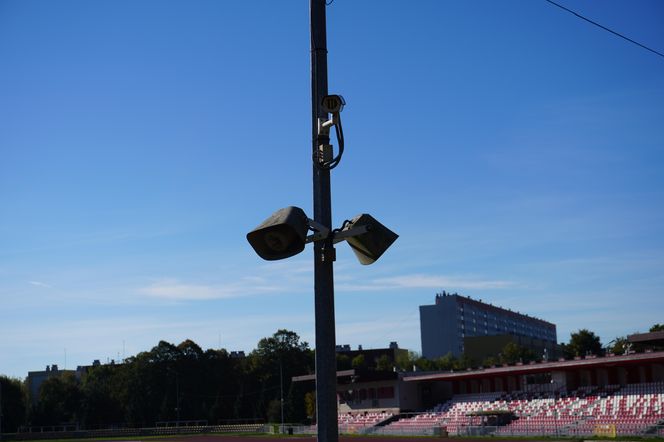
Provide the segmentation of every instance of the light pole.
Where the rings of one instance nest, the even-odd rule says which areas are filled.
[[[283,385],[283,354],[285,338],[282,334],[279,339],[280,344],[279,349],[279,362],[280,384],[280,401],[281,423],[280,432],[283,433],[284,431],[284,408]]]
[[[176,413],[176,427],[180,427],[180,415],[179,380],[179,373],[177,369],[169,366],[165,367],[167,373],[169,374],[168,381],[170,381],[170,375],[175,375],[175,390],[176,395],[175,396],[175,401],[176,399],[174,410]]]
[[[280,354],[280,400],[281,422],[281,431],[283,434],[284,428],[284,408],[283,387],[283,374],[282,357]]]
[[[339,164],[344,150],[344,140],[340,114],[346,102],[340,95],[327,95],[326,0],[310,0],[311,66],[313,188],[314,219],[309,219],[301,208],[292,206],[280,209],[247,235],[247,240],[261,258],[268,260],[280,260],[296,255],[304,249],[306,243],[314,242],[315,365],[317,442],[338,442],[336,383],[336,362],[333,263],[336,258],[334,244],[346,240],[362,265],[373,264],[399,236],[368,214],[361,214],[347,221],[338,229],[332,229],[330,171]],[[338,153],[334,155],[329,133],[334,126],[338,143]],[[309,230],[313,231],[313,235],[308,235]]]
[[[175,408],[176,414],[176,427],[180,427],[180,410],[179,389],[179,372],[175,370],[176,388],[176,404]]]
[[[325,240],[314,243],[315,338],[316,417],[318,442],[338,442],[338,432],[336,390],[335,317],[334,310],[333,262],[335,258],[335,251],[331,236]],[[328,114],[322,107],[322,101],[328,91],[327,69],[326,21],[325,0],[310,0],[312,116],[312,158],[320,155],[320,146],[329,146],[329,137],[318,130],[319,119],[327,120]],[[314,163],[313,172],[313,195],[314,221],[328,228],[331,226],[331,197],[330,170]]]

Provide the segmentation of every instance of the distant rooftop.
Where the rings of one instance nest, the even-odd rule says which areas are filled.
[[[459,295],[458,293],[451,293],[444,291],[437,293],[435,299],[438,305],[439,300],[446,297],[453,297],[457,298],[458,302],[478,306],[482,308],[488,308],[505,314],[529,318],[530,319],[547,325],[555,328],[555,324],[539,318],[515,311],[497,306],[490,303],[483,302],[482,299],[476,300],[468,296]]]

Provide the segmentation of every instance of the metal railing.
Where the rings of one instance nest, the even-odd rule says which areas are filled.
[[[2,441],[35,440],[60,439],[83,439],[90,438],[125,437],[167,436],[185,434],[230,433],[267,433],[272,432],[271,426],[264,424],[225,424],[227,425],[187,426],[166,426],[146,428],[119,428],[88,430],[84,430],[66,429],[58,431],[59,427],[43,427],[26,431],[10,434],[2,434]]]
[[[459,436],[492,436],[515,437],[533,436],[558,437],[588,437],[613,438],[627,436],[650,437],[655,437],[660,438],[664,437],[664,425],[623,424],[582,425],[546,426],[538,425],[513,427],[509,426],[465,426],[458,428],[455,433],[449,433]]]
[[[339,425],[339,434],[347,434],[388,436],[463,436],[467,437],[490,436],[517,437],[541,436],[556,437],[587,437],[598,436],[604,438],[630,436],[664,438],[664,421],[654,425],[631,423],[595,424],[582,419],[575,424],[561,425],[527,425],[521,424],[517,426],[507,425],[502,426],[445,424],[425,425],[367,426],[348,424]],[[232,433],[278,433],[292,435],[315,435],[317,431],[316,425],[280,424],[232,424],[228,425],[139,428],[123,428],[99,430],[78,430],[56,431],[52,428],[42,428],[49,431],[33,431],[11,434],[3,434],[2,441],[8,441],[62,439],[76,439],[110,437],[130,437],[165,436],[183,434]]]

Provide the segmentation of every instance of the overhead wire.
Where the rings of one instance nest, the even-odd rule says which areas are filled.
[[[592,20],[583,16],[580,14],[552,0],[544,0],[549,3],[558,7],[578,17],[579,18],[592,24],[621,38],[655,54],[663,58],[664,58],[664,54],[660,52],[642,44],[624,35],[615,31]]]

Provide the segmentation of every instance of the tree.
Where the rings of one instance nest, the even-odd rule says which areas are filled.
[[[274,399],[269,401],[267,409],[267,422],[272,423],[281,422],[281,404],[280,400]]]
[[[27,411],[27,396],[25,386],[20,380],[9,378],[5,376],[0,376],[0,407],[1,431],[7,433],[13,433],[17,432],[18,428],[25,423]]]
[[[519,347],[516,343],[512,342],[508,342],[503,348],[500,353],[501,361],[508,364],[514,364],[520,360],[520,351]]]
[[[453,365],[453,369],[456,370],[464,370],[468,368],[472,368],[475,365],[473,360],[468,356],[464,353],[462,353],[460,357],[454,360]]]
[[[82,396],[78,380],[72,372],[63,372],[44,381],[40,388],[39,398],[36,407],[33,424],[40,425],[53,425],[78,422],[80,417],[81,403]]]
[[[664,324],[662,324],[656,323],[658,324],[654,324],[649,330],[649,332],[653,332],[664,331]]]
[[[204,353],[199,345],[189,339],[187,339],[178,345],[177,348],[181,356],[188,359],[194,359],[198,360],[203,358]]]
[[[434,362],[430,360],[423,357],[418,357],[415,361],[415,365],[418,371],[433,371],[437,368]]]
[[[351,360],[349,356],[345,354],[343,354],[337,353],[336,357],[337,363],[337,369],[338,371],[342,370],[346,370],[351,368]]]
[[[488,356],[481,364],[485,367],[490,367],[495,366],[501,363],[500,359],[498,357],[494,356]]]
[[[153,348],[126,359],[124,364],[91,366],[79,381],[72,373],[62,373],[47,380],[42,385],[41,396],[26,420],[27,398],[23,398],[23,406],[13,397],[26,389],[20,382],[0,377],[5,394],[2,400],[5,430],[29,423],[33,425],[52,425],[70,422],[78,422],[90,428],[123,425],[138,427],[151,426],[160,421],[207,419],[209,423],[217,424],[233,419],[274,419],[281,414],[281,384],[283,380],[284,418],[290,422],[303,422],[307,420],[305,395],[311,386],[304,383],[291,383],[292,377],[313,372],[314,363],[313,352],[295,333],[287,330],[278,330],[275,334],[259,341],[257,348],[246,357],[233,357],[225,350],[204,350],[189,338],[177,345],[162,340]]]
[[[281,354],[292,351],[299,352],[306,352],[309,348],[308,343],[304,341],[300,341],[300,338],[298,334],[292,331],[280,329],[270,337],[263,338],[258,342],[257,347],[254,353],[259,356],[266,358],[278,357]]]
[[[377,359],[376,364],[376,370],[381,371],[390,371],[393,369],[393,365],[391,360],[390,359],[387,354],[383,354]]]
[[[505,346],[501,351],[500,356],[501,363],[514,364],[518,362],[527,363],[531,361],[536,360],[536,356],[533,351],[525,347],[519,345],[513,342],[509,342]]]
[[[595,355],[603,355],[603,348],[599,337],[594,334],[593,332],[586,329],[581,329],[575,333],[571,333],[569,342],[563,349],[566,357],[585,356],[590,354]]]
[[[311,373],[313,369],[313,353],[309,348],[308,343],[301,340],[297,333],[284,329],[280,329],[271,336],[261,339],[258,343],[257,347],[249,356],[250,364],[246,382],[254,384],[258,394],[251,402],[255,418],[268,418],[267,414],[270,408],[270,401],[275,400],[280,401],[281,392],[285,395],[291,390],[291,380],[293,376]],[[292,419],[300,420],[305,418],[301,413],[295,414],[302,408],[294,406],[288,410],[283,410]],[[292,405],[297,399],[291,397],[289,401]],[[299,400],[304,400],[303,396]]]
[[[99,365],[89,369],[82,380],[81,389],[82,396],[81,415],[81,421],[88,428],[104,428],[124,421],[124,411],[123,400],[126,389],[122,375],[122,365]]]
[[[366,367],[366,363],[364,354],[359,354],[353,358],[351,362],[351,366],[356,369]]]
[[[305,396],[310,386],[305,382],[292,382],[286,399],[285,414],[286,421],[292,423],[299,422],[303,423],[309,421],[306,406]]]
[[[445,370],[445,371],[454,369],[458,365],[456,357],[450,352],[445,355],[438,358],[434,361],[435,367],[439,370]]]
[[[416,362],[419,357],[419,355],[414,352],[401,349],[396,351],[396,358],[395,363],[398,368],[404,371],[409,371],[413,370],[413,366],[416,365]]]

